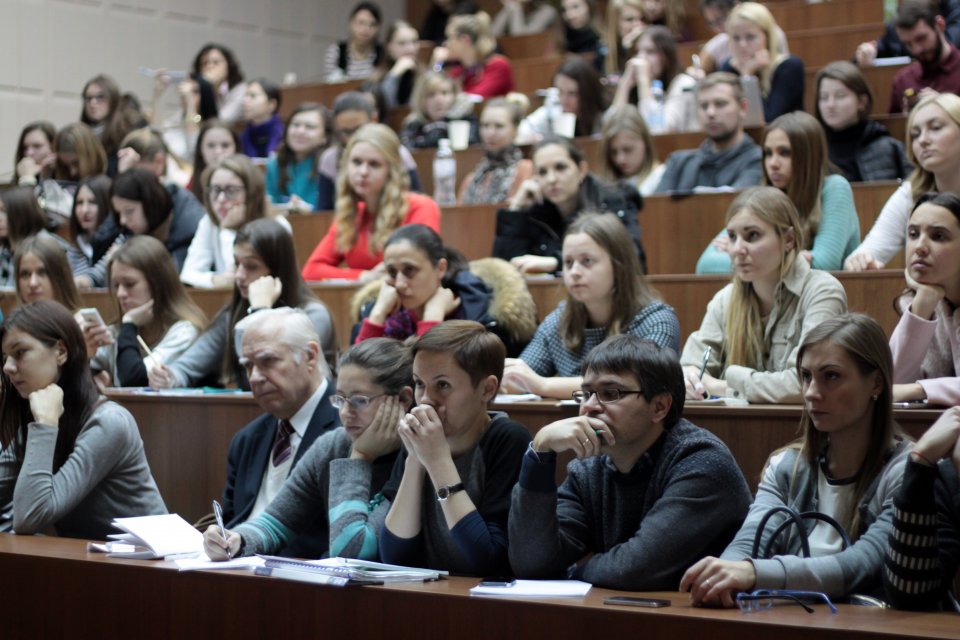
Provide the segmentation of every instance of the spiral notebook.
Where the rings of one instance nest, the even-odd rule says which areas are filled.
[[[348,584],[379,584],[405,582],[416,582],[435,581],[448,572],[428,569],[415,568],[369,561],[345,558],[329,558],[320,560],[304,561],[281,557],[263,555],[265,569],[275,570],[269,574],[292,579],[298,579],[296,572],[304,573],[303,580],[341,586]],[[322,576],[338,578],[344,581],[308,580],[306,576]],[[266,570],[258,573],[267,574]]]

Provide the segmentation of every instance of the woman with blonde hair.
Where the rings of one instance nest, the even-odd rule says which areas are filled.
[[[730,37],[731,57],[719,70],[733,72],[746,79],[754,79],[758,82],[763,103],[764,117],[768,123],[784,113],[804,109],[804,66],[802,60],[796,56],[780,53],[783,49],[780,39],[781,32],[773,16],[765,6],[756,2],[743,2],[732,9],[727,19],[726,30]]]
[[[485,99],[505,95],[515,89],[512,66],[507,58],[495,53],[497,43],[491,31],[489,15],[483,12],[472,14],[456,15],[450,18],[446,28],[446,39],[443,47],[436,47],[432,60],[435,69],[442,69],[453,78],[459,80],[463,91]]]
[[[733,265],[733,279],[710,302],[700,328],[688,337],[681,356],[689,399],[730,396],[754,403],[798,403],[801,397],[799,381],[793,368],[800,344],[808,332],[826,320],[846,311],[847,305],[845,291],[839,281],[827,272],[815,270],[799,254],[804,242],[804,232],[795,205],[782,190],[765,185],[745,190],[734,200],[727,212],[728,251]],[[701,380],[701,367],[708,349],[704,373]]]
[[[600,145],[600,156],[603,161],[602,167],[605,178],[612,181],[622,181],[636,187],[643,197],[654,193],[663,175],[666,165],[658,160],[653,138],[643,117],[636,108],[630,105],[613,106],[604,114]]]
[[[390,234],[402,225],[417,223],[424,224],[439,232],[440,226],[440,209],[431,198],[409,192],[409,178],[400,157],[400,140],[387,125],[372,123],[363,126],[352,136],[343,153],[343,161],[337,182],[337,195],[334,220],[327,233],[311,254],[302,271],[305,281],[341,278],[368,281],[383,275],[383,246]]]
[[[623,333],[637,336],[677,351],[680,345],[680,326],[674,310],[656,298],[643,274],[630,234],[620,221],[609,215],[587,213],[578,218],[567,228],[562,247],[562,274],[567,293],[566,300],[548,315],[518,359],[506,360],[503,382],[506,387],[521,392],[532,392],[542,396],[566,399],[582,386],[581,365],[589,352],[608,337]]]
[[[233,259],[233,247],[237,230],[248,222],[269,215],[263,172],[244,154],[236,154],[225,158],[217,164],[207,167],[200,179],[204,186],[205,194],[206,215],[201,218],[187,252],[181,271],[181,280],[188,285],[207,288],[233,285],[235,266]],[[282,217],[276,217],[277,221],[290,231],[289,223]]]
[[[765,466],[755,500],[740,531],[719,558],[707,557],[693,565],[684,575],[679,590],[690,591],[693,605],[734,607],[756,589],[812,590],[833,598],[854,594],[881,595],[884,556],[895,513],[893,498],[900,486],[910,445],[898,434],[892,413],[893,368],[885,334],[877,322],[864,314],[846,314],[826,320],[810,331],[796,351],[795,368],[801,382],[804,408],[800,426],[801,439],[771,454]],[[764,522],[773,509],[791,510],[797,514],[817,513],[817,520],[801,518],[803,530],[794,525],[776,537],[777,528],[790,521],[788,513],[774,513]],[[753,549],[758,536],[762,545],[758,551]]]
[[[456,120],[465,120],[470,122],[469,144],[479,142],[477,130],[476,118],[473,114],[473,102],[462,93],[458,84],[453,78],[441,72],[430,71],[420,76],[414,88],[410,106],[410,113],[404,121],[403,129],[400,134],[402,144],[408,148],[436,148],[441,138],[449,138],[449,122]]]
[[[529,102],[523,94],[513,93],[504,98],[496,98],[486,103],[480,116],[480,135],[485,156],[462,181],[458,196],[458,204],[500,203],[511,199],[523,182],[533,176],[533,165],[531,160],[525,159],[515,143],[519,125]]]
[[[174,360],[189,347],[206,325],[206,319],[202,311],[191,299],[181,283],[175,266],[164,244],[150,235],[134,236],[114,253],[108,264],[107,277],[117,308],[118,325],[110,326],[86,324],[83,328],[88,344],[100,344],[90,365],[103,386],[147,386],[149,371],[155,366]],[[150,346],[149,351],[142,350],[141,343]]]
[[[908,116],[905,145],[908,160],[915,168],[909,179],[903,182],[887,201],[863,242],[845,261],[844,269],[852,271],[883,268],[904,247],[907,225],[915,203],[923,195],[930,192],[944,192],[960,194],[960,97],[954,94],[943,93],[921,99]]]
[[[763,184],[778,188],[787,194],[797,209],[803,230],[804,243],[801,254],[814,269],[837,270],[842,268],[843,261],[858,245],[860,236],[859,223],[851,187],[845,178],[836,174],[831,174],[826,139],[822,128],[813,116],[799,111],[782,115],[766,126],[763,137]],[[697,262],[696,273],[726,273],[730,272],[729,239],[722,232]]]

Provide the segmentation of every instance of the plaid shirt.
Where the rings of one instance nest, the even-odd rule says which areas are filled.
[[[585,328],[582,348],[577,353],[573,353],[564,346],[560,330],[560,319],[566,302],[561,302],[557,309],[550,313],[537,330],[532,340],[520,356],[538,375],[545,376],[572,377],[580,375],[581,365],[586,355],[607,337],[607,327]],[[673,308],[661,302],[654,302],[641,309],[623,333],[651,340],[662,346],[671,348],[679,352],[680,329],[679,322]]]

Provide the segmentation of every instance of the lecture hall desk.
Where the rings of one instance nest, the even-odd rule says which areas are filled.
[[[234,434],[261,412],[251,395],[210,394],[177,396],[135,393],[114,388],[107,395],[131,411],[138,424],[152,472],[169,510],[180,514],[191,522],[210,512],[210,499],[221,496],[226,477],[226,463],[229,444]],[[728,445],[752,488],[756,487],[763,464],[770,452],[796,438],[801,411],[799,406],[753,406],[747,407],[689,406],[683,414],[694,423],[715,433]],[[504,410],[534,433],[550,422],[577,414],[577,407],[555,401],[497,404],[493,409]],[[939,410],[896,410],[895,418],[911,436],[917,437],[939,416]],[[558,480],[565,476],[565,465],[558,465]]]
[[[699,327],[708,302],[729,280],[726,276],[654,275],[647,280],[664,301],[674,307],[681,325],[681,345],[688,335]],[[889,334],[898,321],[893,309],[893,300],[903,287],[902,271],[888,269],[861,273],[834,273],[846,288],[849,310],[864,312],[874,317]],[[349,306],[357,287],[354,283],[331,283],[311,283],[310,288],[326,305],[332,315],[340,348],[345,350],[349,345],[350,330],[354,322]],[[529,278],[527,282],[541,319],[551,312],[566,295],[560,278]],[[190,295],[210,319],[229,300],[232,293],[231,289],[190,289]],[[98,308],[108,324],[116,320],[116,309],[107,290],[84,291],[81,296],[84,305]],[[17,303],[12,293],[0,298],[0,309],[8,315]]]
[[[388,638],[392,640],[487,640],[503,638],[579,638],[675,640],[688,638],[782,640],[882,640],[902,638],[960,638],[960,616],[946,613],[918,613],[841,605],[835,616],[820,604],[811,615],[792,605],[749,614],[738,611],[690,608],[688,595],[672,592],[644,594],[672,600],[671,607],[655,610],[603,605],[603,598],[624,593],[594,587],[584,598],[519,600],[469,597],[468,591],[479,579],[459,576],[432,583],[338,588],[252,575],[246,572],[178,572],[171,563],[112,559],[85,551],[85,541],[59,538],[0,536],[0,572],[8,586],[0,603],[5,638],[67,637],[160,639],[179,638],[345,638]]]

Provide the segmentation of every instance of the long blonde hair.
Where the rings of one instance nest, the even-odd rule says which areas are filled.
[[[409,189],[409,177],[400,155],[400,141],[395,132],[385,124],[371,123],[361,127],[354,133],[342,154],[340,161],[334,223],[337,235],[336,243],[338,250],[346,254],[354,244],[358,235],[356,210],[360,199],[350,185],[348,177],[349,156],[358,143],[367,143],[379,152],[389,170],[387,180],[381,192],[370,236],[369,249],[372,255],[379,253],[390,234],[400,226],[408,211],[406,194]]]
[[[938,191],[934,174],[922,168],[912,149],[914,136],[912,132],[915,117],[919,110],[927,105],[934,104],[942,109],[948,117],[956,126],[960,126],[960,97],[952,93],[941,93],[920,100],[910,112],[906,128],[905,141],[907,159],[915,168],[909,179],[912,189],[912,196],[915,203],[924,193]]]
[[[829,155],[826,136],[820,123],[810,114],[800,111],[795,111],[780,116],[767,125],[763,134],[762,146],[771,132],[778,129],[787,136],[791,150],[791,175],[785,192],[797,208],[804,234],[805,242],[803,248],[809,249],[817,232],[822,215],[821,206],[821,194],[828,171]],[[770,185],[765,161],[763,167],[763,185]]]
[[[733,287],[727,311],[724,345],[725,366],[739,365],[757,369],[762,368],[764,350],[764,328],[759,299],[752,284],[741,280],[735,273],[733,277]],[[786,194],[774,187],[763,186],[747,189],[737,196],[727,211],[726,220],[728,224],[733,217],[743,211],[747,211],[773,227],[781,243],[792,235],[794,240],[793,247],[784,253],[780,269],[780,278],[789,271],[798,255],[798,247],[803,246],[803,231],[795,205]],[[777,296],[782,291],[778,287]]]
[[[741,20],[751,23],[759,28],[766,35],[767,43],[766,47],[770,55],[770,63],[760,71],[760,85],[763,96],[767,97],[771,90],[773,76],[780,63],[788,57],[783,51],[780,35],[780,30],[771,12],[763,5],[756,2],[744,2],[735,6],[729,14],[726,23],[726,30],[729,31],[734,22]]]

